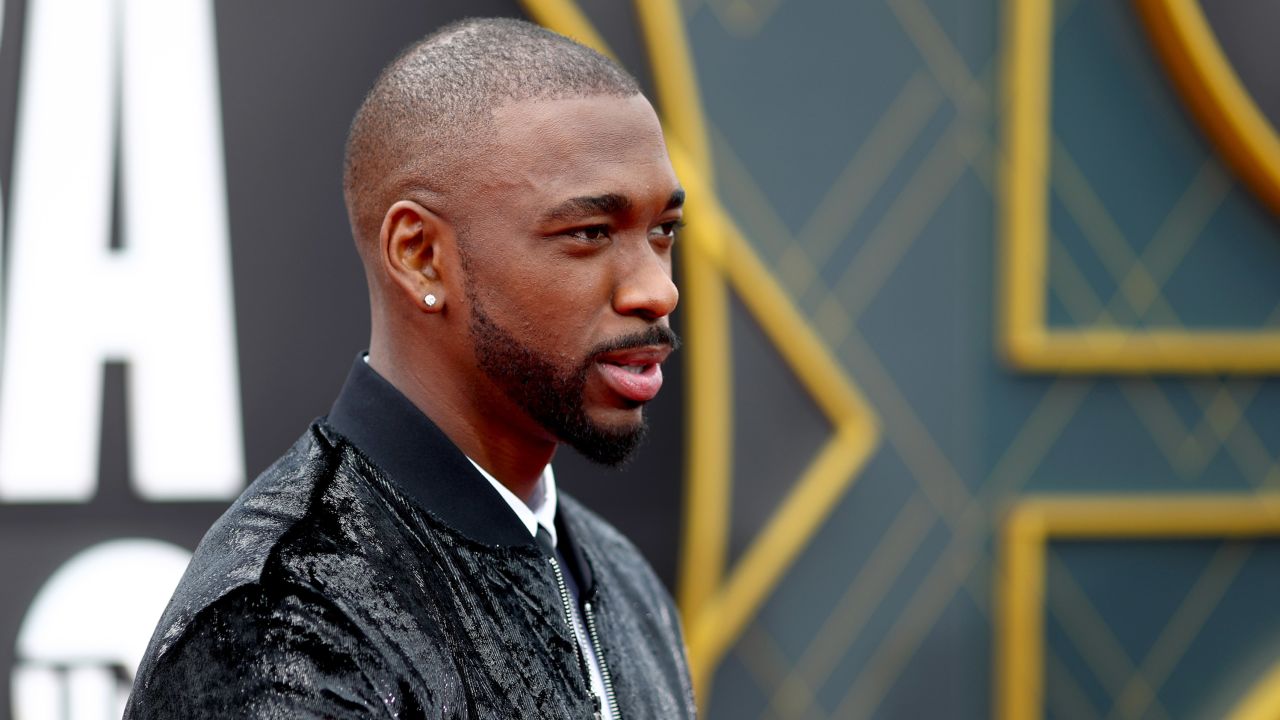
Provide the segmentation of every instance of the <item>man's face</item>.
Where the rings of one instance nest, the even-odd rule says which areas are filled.
[[[496,111],[497,140],[488,172],[468,201],[470,211],[460,236],[469,327],[478,370],[537,428],[599,462],[616,465],[627,458],[644,434],[643,405],[657,394],[662,382],[661,363],[678,343],[667,319],[679,297],[671,278],[672,246],[684,199],[668,159],[657,117],[643,96],[627,98],[599,97],[511,104]]]

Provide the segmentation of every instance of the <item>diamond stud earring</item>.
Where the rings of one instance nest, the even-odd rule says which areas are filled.
[[[437,302],[437,297],[433,294],[427,294],[424,298],[425,304],[429,307],[434,307]]]

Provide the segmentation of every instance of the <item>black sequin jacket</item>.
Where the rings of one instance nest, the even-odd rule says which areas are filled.
[[[252,484],[204,538],[158,626],[141,663],[125,715],[130,720],[157,718],[593,718],[594,705],[546,556],[492,488],[437,428],[384,380],[359,360],[328,419],[316,422],[288,452]],[[635,548],[608,524],[562,492],[557,515],[562,547],[586,600],[594,605],[600,638],[622,719],[678,720],[695,716],[679,622],[668,594]]]

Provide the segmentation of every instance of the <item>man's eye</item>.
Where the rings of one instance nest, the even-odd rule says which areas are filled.
[[[600,225],[577,229],[566,234],[569,236],[589,242],[598,242],[608,239],[609,235],[609,227]]]
[[[684,226],[684,222],[677,220],[673,220],[661,224],[651,231],[651,236],[669,239],[675,239],[678,229]]]

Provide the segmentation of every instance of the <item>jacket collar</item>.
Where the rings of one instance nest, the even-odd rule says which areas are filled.
[[[325,421],[327,425],[350,441],[387,475],[389,480],[421,508],[472,540],[488,546],[536,546],[534,539],[498,493],[444,433],[404,395],[369,366],[362,354],[357,357],[342,389]]]

